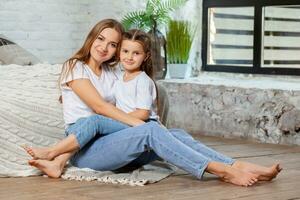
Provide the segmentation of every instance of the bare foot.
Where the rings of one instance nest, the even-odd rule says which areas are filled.
[[[22,146],[29,155],[34,159],[39,160],[37,159],[48,160],[52,160],[55,156],[51,149],[49,147],[39,148],[35,148],[27,146]]]
[[[221,178],[223,181],[231,183],[235,185],[249,187],[247,186],[251,186],[254,184],[258,181],[258,175],[240,170],[239,169],[228,166],[225,171],[224,175]]]
[[[213,162],[209,162],[205,171],[217,175],[222,180],[226,182],[232,183],[232,184],[240,186],[250,186],[254,184],[258,181],[258,175],[248,172],[243,171],[239,169],[235,168],[230,165],[225,164],[223,163],[217,162],[211,161]]]
[[[34,154],[32,150],[29,146],[25,145],[20,146],[32,157],[34,157]]]
[[[61,163],[55,160],[51,161],[45,160],[30,160],[29,159],[28,164],[37,168],[47,175],[52,178],[59,178],[61,175],[63,171],[64,165],[61,165]]]
[[[270,167],[265,167],[263,166],[250,163],[241,161],[237,161],[231,166],[240,170],[258,175],[258,180],[263,181],[270,181],[275,178],[282,169],[279,163],[275,164]]]

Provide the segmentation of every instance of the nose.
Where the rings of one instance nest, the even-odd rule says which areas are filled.
[[[133,58],[132,53],[128,53],[127,55],[127,59],[132,60],[132,56]]]
[[[107,52],[108,48],[109,43],[108,45],[108,43],[104,43],[102,47],[102,50],[105,52]]]

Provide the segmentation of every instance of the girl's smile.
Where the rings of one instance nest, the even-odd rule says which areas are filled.
[[[139,71],[142,64],[146,58],[146,54],[144,50],[142,45],[138,42],[136,41],[126,40],[126,39],[122,41],[122,42],[120,54],[120,60],[126,72],[132,72]]]
[[[120,35],[115,29],[109,28],[104,28],[100,33],[93,43],[90,50],[91,57],[89,61],[89,65],[90,64],[97,66],[103,62],[112,58],[115,53],[117,49],[117,45],[120,39]]]

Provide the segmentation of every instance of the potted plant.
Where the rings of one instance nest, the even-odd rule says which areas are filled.
[[[194,32],[193,30],[190,22],[181,20],[170,20],[169,23],[166,35],[167,47],[168,68],[169,74],[171,78],[184,78],[188,64],[187,64],[192,44],[194,36]]]
[[[155,79],[162,79],[165,77],[167,70],[166,40],[162,33],[158,29],[158,27],[162,26],[168,23],[171,18],[170,13],[184,4],[188,0],[148,0],[146,4],[145,10],[135,11],[127,13],[122,19],[122,23],[126,30],[133,28],[137,28],[149,32],[152,37],[152,45],[151,51],[152,57],[152,61],[154,68]]]

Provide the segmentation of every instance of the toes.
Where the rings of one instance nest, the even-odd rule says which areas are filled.
[[[282,171],[283,168],[278,165],[277,170],[278,172]]]
[[[36,165],[36,164],[35,160],[30,160],[29,159],[28,164],[32,166]]]
[[[27,151],[28,154],[32,155],[33,153],[33,151],[29,149]]]
[[[34,157],[35,156],[34,152],[32,148],[26,145],[22,145],[21,147],[31,156]]]
[[[258,180],[255,178],[253,178],[249,181],[253,184],[256,183]]]
[[[21,146],[24,150],[28,152],[30,149],[27,145],[21,145]]]
[[[253,180],[249,180],[249,183],[248,181],[247,186],[251,186],[257,182],[258,181]]]
[[[277,164],[276,165],[276,169],[279,173],[282,169],[282,168],[279,163]]]
[[[251,183],[250,182],[246,183],[242,185],[246,187],[251,186]]]
[[[34,152],[29,152],[29,154],[32,158],[36,159]]]

